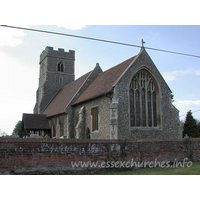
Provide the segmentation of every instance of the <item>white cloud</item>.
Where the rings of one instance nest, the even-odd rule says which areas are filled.
[[[22,43],[22,37],[26,35],[25,34],[23,30],[19,29],[4,27],[0,27],[0,46],[9,46],[13,47],[18,45]],[[22,26],[25,27],[29,27],[27,26]]]
[[[70,30],[78,30],[83,28],[87,25],[74,25],[70,24],[72,25],[56,25],[59,27],[63,27]]]
[[[195,70],[195,74],[199,76],[200,76],[200,70]]]
[[[142,37],[144,40],[144,41],[147,40],[155,40],[159,39],[161,34],[159,33],[155,33],[151,31],[150,31],[145,35],[141,36],[141,35],[138,37],[136,38],[139,40],[141,40]]]
[[[178,76],[182,76],[190,74],[197,75],[199,76],[200,74],[200,70],[195,70],[192,68],[188,68],[190,69],[182,70],[178,70],[170,72],[163,72],[162,75],[166,81],[171,81],[176,80]]]
[[[37,85],[38,74],[38,70],[37,66],[33,66],[31,63],[27,68],[27,63],[26,63],[19,59],[15,57],[9,55],[0,50],[0,58],[1,62],[0,73],[0,85],[3,87],[0,87],[0,109],[1,113],[0,118],[0,128],[8,134],[11,134],[14,127],[18,121],[22,119],[22,113],[32,113],[35,102]]]
[[[188,108],[192,106],[199,106],[200,108],[200,100],[195,100],[197,101],[191,100],[176,100],[173,104],[179,109],[180,109],[188,107]]]
[[[151,31],[149,31],[150,36],[152,40],[158,39],[160,35],[159,33],[154,33]]]
[[[163,72],[162,75],[166,81],[171,81],[176,80],[176,78],[173,74],[172,76],[172,73],[168,72]]]
[[[188,111],[191,110],[194,118],[200,120],[200,100],[175,100],[175,102],[173,103],[176,108],[180,111],[179,115],[181,120],[184,120]]]

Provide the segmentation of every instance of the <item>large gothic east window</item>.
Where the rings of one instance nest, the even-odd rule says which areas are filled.
[[[143,69],[141,70],[135,74],[131,81],[129,90],[130,108],[130,126],[133,127],[157,127],[159,123],[158,114],[158,87],[156,82],[152,75],[147,71],[147,70]]]

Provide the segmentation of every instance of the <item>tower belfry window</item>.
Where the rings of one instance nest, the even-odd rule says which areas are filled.
[[[63,72],[64,70],[64,66],[62,62],[59,62],[57,67],[57,71]]]
[[[130,126],[133,127],[157,127],[159,124],[158,103],[158,95],[159,93],[157,84],[155,80],[151,74],[145,69],[141,70],[135,74],[131,81],[129,90],[130,116]]]

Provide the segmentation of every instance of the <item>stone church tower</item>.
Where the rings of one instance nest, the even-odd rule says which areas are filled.
[[[69,52],[65,52],[64,49],[58,49],[58,51],[54,50],[53,47],[46,47],[45,49],[40,56],[40,64],[39,87],[36,94],[36,103],[34,109],[34,114],[41,114],[45,109],[58,92],[61,88],[70,83],[74,81],[74,67],[75,55],[75,51],[69,50]]]

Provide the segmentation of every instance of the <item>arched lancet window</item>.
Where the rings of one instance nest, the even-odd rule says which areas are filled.
[[[64,70],[64,66],[62,62],[59,62],[57,67],[57,71],[63,72]]]
[[[63,77],[59,77],[59,85],[62,85],[63,83]]]
[[[158,125],[158,87],[156,82],[152,75],[151,75],[147,70],[143,69],[141,70],[135,74],[131,81],[129,90],[130,108],[130,126],[133,127],[157,127]]]

